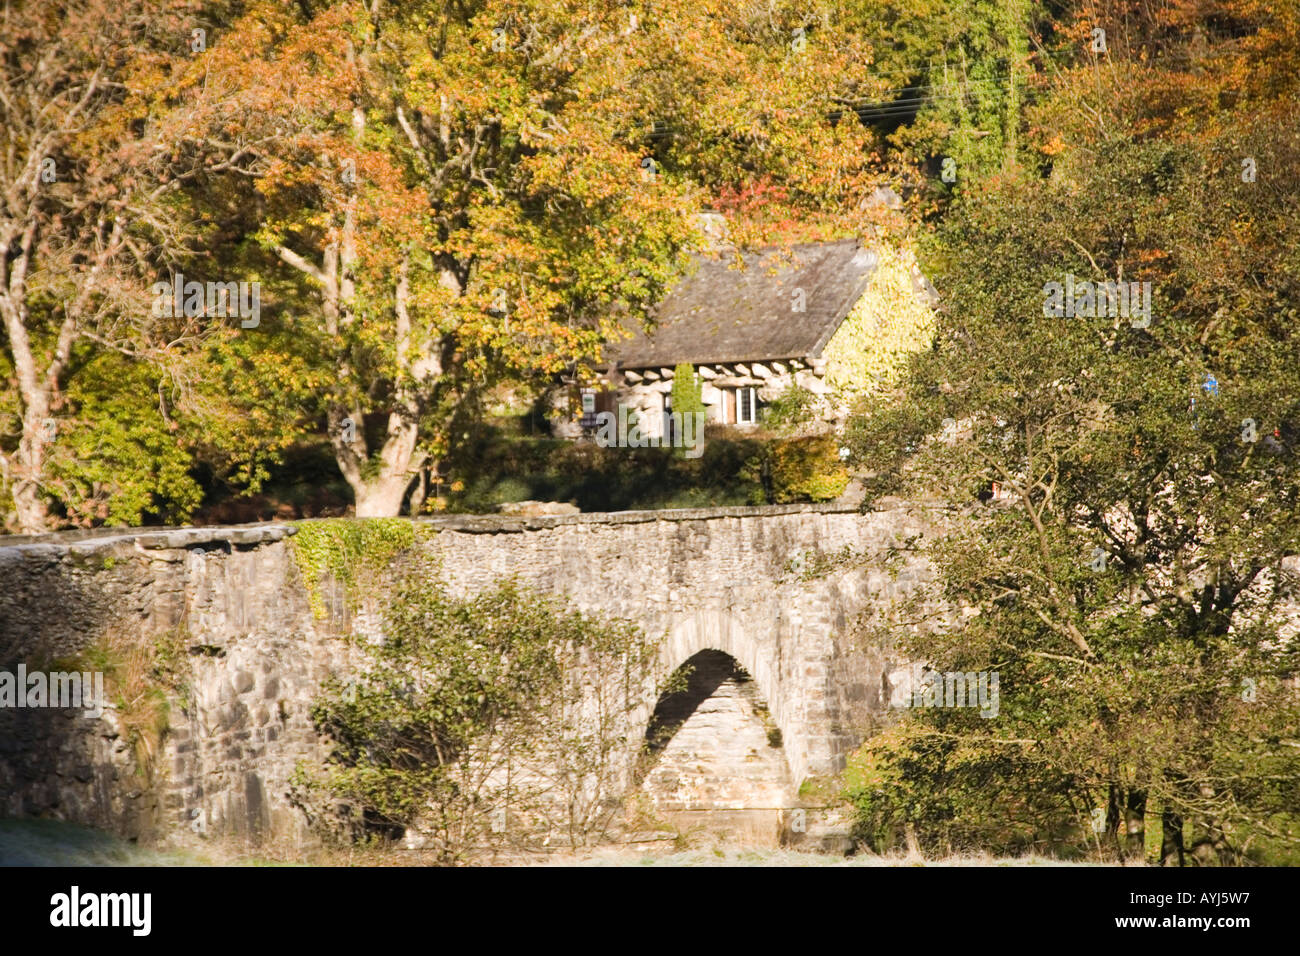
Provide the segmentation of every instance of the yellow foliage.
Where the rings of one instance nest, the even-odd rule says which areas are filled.
[[[848,472],[839,460],[835,441],[829,436],[820,435],[811,437],[787,439],[773,444],[771,473],[773,482],[774,503],[785,503],[806,499],[816,502],[831,501],[843,493],[849,481]]]
[[[935,332],[935,314],[913,287],[912,256],[890,248],[882,247],[877,250],[880,260],[866,291],[827,345],[824,354],[827,364],[826,382],[844,398],[851,399],[888,390],[897,384],[909,353],[928,347]]]

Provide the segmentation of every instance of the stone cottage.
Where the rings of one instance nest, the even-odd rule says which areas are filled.
[[[656,309],[651,333],[638,328],[628,339],[608,345],[597,377],[582,384],[570,378],[553,396],[553,432],[559,437],[578,438],[596,428],[598,415],[625,405],[648,437],[662,438],[671,404],[672,381],[678,364],[689,364],[696,372],[709,423],[745,428],[759,424],[764,406],[795,385],[816,396],[819,416],[832,427],[843,422],[853,397],[878,385],[900,355],[929,342],[934,292],[910,258],[890,250],[866,248],[856,238],[741,253],[725,248],[696,256],[693,267]]]

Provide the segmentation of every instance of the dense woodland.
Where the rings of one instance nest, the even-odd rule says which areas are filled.
[[[958,628],[908,606],[911,652],[942,670],[1001,671],[1002,719],[935,709],[898,724],[855,758],[851,783],[862,839],[878,848],[916,840],[925,848],[1057,849],[1179,862],[1299,861],[1300,752],[1295,645],[1276,611],[1292,594],[1300,542],[1300,92],[1300,4],[1293,0],[845,0],[823,3],[301,0],[297,2],[94,0],[76,4],[7,0],[0,9],[0,507],[9,531],[345,512],[364,517],[491,507],[504,496],[576,498],[587,508],[791,499],[800,480],[774,487],[772,446],[712,443],[705,460],[547,445],[536,398],[555,375],[595,358],[620,323],[645,317],[700,242],[694,214],[719,210],[742,246],[849,237],[916,249],[941,298],[934,343],[856,413],[844,441],[869,494],[925,495],[961,515],[960,530],[934,547],[941,599],[967,608]],[[1045,286],[1066,279],[1152,283],[1149,324],[1088,307],[1066,318],[1044,310]],[[256,314],[160,296],[176,275],[206,283],[259,283]],[[901,209],[872,199],[883,186],[902,196]]]

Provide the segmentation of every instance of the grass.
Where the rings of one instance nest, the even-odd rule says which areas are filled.
[[[934,860],[898,855],[879,856],[867,853],[846,857],[781,849],[731,847],[662,852],[641,852],[620,848],[603,848],[581,855],[557,857],[539,862],[542,866],[619,866],[720,867],[752,866],[773,867],[905,867],[1072,866],[1076,864],[1041,857],[997,858],[986,855],[957,856]]]
[[[141,847],[102,831],[53,820],[0,820],[0,866],[153,866],[204,865],[209,862],[201,856],[183,852],[160,852]]]
[[[294,862],[258,856],[234,854],[216,844],[207,852],[185,849],[157,849],[144,847],[104,831],[56,820],[36,819],[0,819],[0,866],[62,866],[85,867],[156,866],[291,866]]]
[[[148,849],[99,830],[52,820],[0,820],[0,866],[59,866],[94,867],[145,866],[269,866],[304,865],[384,867],[429,865],[425,854],[400,850],[320,848],[280,859],[232,854],[215,845],[210,852]],[[518,857],[502,861],[503,865],[560,866],[747,867],[908,867],[1067,866],[1084,865],[1041,857],[1001,858],[978,854],[930,860],[899,854],[880,856],[864,853],[849,857],[773,848],[719,847],[642,851],[627,847],[610,846],[540,857]]]

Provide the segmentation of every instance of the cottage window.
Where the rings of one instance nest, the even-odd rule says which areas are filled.
[[[753,425],[757,423],[758,411],[757,393],[755,387],[733,387],[719,389],[721,400],[718,406],[720,421],[726,424]]]
[[[736,389],[736,423],[743,425],[752,425],[757,423],[757,402],[756,389],[752,387],[745,387]]]
[[[608,389],[600,388],[581,388],[580,392],[581,410],[580,425],[585,428],[594,428],[598,426],[598,415],[603,412],[611,412],[615,410],[614,393]]]

